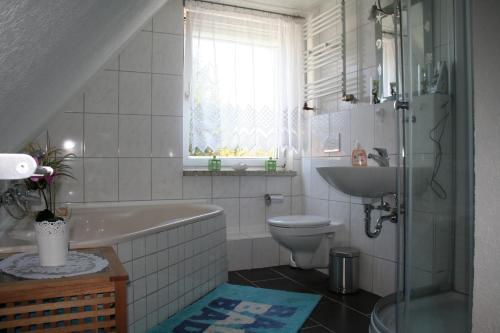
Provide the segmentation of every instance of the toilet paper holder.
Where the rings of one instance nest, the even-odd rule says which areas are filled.
[[[284,201],[284,196],[281,194],[265,194],[265,201],[267,205],[271,205],[271,203],[283,203]]]

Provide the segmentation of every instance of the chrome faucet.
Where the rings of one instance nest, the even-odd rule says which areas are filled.
[[[383,148],[373,148],[378,154],[379,155],[369,154],[368,153],[368,158],[370,158],[374,160],[380,167],[389,167],[389,158],[388,154],[387,149]]]

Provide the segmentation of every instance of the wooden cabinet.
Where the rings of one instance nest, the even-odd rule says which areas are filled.
[[[109,247],[98,248],[79,250],[77,251],[88,252],[100,256],[108,260],[109,266],[101,272],[74,277],[53,279],[33,280],[19,279],[0,272],[0,332],[103,332],[127,332],[126,285],[128,276],[113,249]]]

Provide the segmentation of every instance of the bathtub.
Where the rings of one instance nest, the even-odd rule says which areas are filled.
[[[224,212],[220,207],[199,202],[171,203],[151,201],[147,202],[130,202],[107,204],[73,204],[67,205],[69,213],[67,219],[70,230],[70,248],[75,249],[102,246],[109,246],[119,242],[180,226],[184,224],[220,215]],[[14,221],[0,236],[0,253],[25,252],[36,251],[32,218],[26,218],[21,221]]]
[[[70,247],[74,249],[101,246],[113,246],[129,275],[129,283],[127,289],[127,314],[129,330],[138,333],[173,315],[177,312],[203,296],[227,280],[227,260],[226,229],[224,213],[221,207],[202,203],[129,202],[109,205],[103,204],[71,205],[68,221],[70,225]],[[29,219],[11,224],[11,228],[4,228],[0,240],[0,252],[36,251],[33,238],[33,222]]]

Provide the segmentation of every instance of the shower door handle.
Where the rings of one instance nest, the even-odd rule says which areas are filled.
[[[408,110],[409,108],[409,102],[397,100],[394,103],[394,110],[398,111],[401,110]]]

